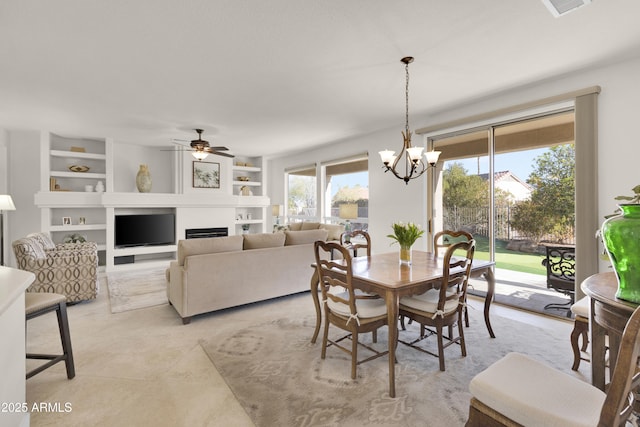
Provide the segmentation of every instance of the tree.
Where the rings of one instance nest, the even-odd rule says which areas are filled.
[[[536,158],[534,168],[527,181],[534,189],[530,201],[518,204],[511,222],[514,228],[538,240],[545,234],[553,235],[556,240],[562,241],[573,237],[575,220],[575,148],[573,144],[566,144],[552,147],[546,152]]]
[[[479,175],[468,175],[466,169],[459,163],[455,162],[447,166],[443,173],[443,204],[444,208],[451,209],[462,207],[471,207],[486,206],[488,198],[488,189],[487,184]]]

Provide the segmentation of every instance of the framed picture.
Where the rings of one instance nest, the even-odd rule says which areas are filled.
[[[62,224],[65,225],[69,225],[73,224],[71,222],[71,217],[62,217]]]
[[[209,188],[216,189],[220,188],[220,164],[218,163],[198,161],[193,161],[193,188]]]

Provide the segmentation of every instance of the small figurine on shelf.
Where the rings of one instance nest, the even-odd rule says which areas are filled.
[[[98,181],[96,185],[95,186],[95,192],[97,192],[101,193],[105,191],[104,183],[102,181]]]

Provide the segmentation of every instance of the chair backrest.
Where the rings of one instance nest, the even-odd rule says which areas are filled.
[[[475,250],[475,239],[468,240],[470,241],[454,243],[448,247],[443,260],[443,278],[440,287],[440,291],[437,311],[443,314],[446,302],[454,299],[458,300],[459,304],[464,304],[467,290],[468,282],[471,270],[471,266]],[[464,252],[464,255],[453,255],[458,250]]]
[[[354,256],[365,256],[361,254],[359,255],[358,252],[359,249],[366,249],[366,256],[371,256],[371,240],[370,236],[367,231],[360,230],[356,230],[351,233],[351,243],[354,253],[353,257]],[[362,242],[363,238],[365,242]]]
[[[347,304],[350,308],[350,312],[353,318],[357,317],[356,302],[356,298],[352,282],[352,258],[348,250],[341,245],[335,242],[330,242],[316,241],[314,244],[314,251],[317,273],[325,307],[325,310],[329,310],[327,301],[331,300],[336,303]],[[330,292],[338,287],[346,288],[348,299],[343,298],[343,292]],[[342,259],[335,260],[331,259],[332,250],[340,252]],[[332,270],[340,272],[344,274],[344,278],[336,278],[336,276],[331,274]]]
[[[547,288],[557,289],[570,291],[574,291],[575,287],[575,248],[570,246],[552,246],[546,245],[546,256],[542,263],[546,268],[547,272]]]
[[[439,253],[439,249],[443,249],[447,248],[453,244],[459,242],[463,242],[472,240],[473,236],[469,233],[461,230],[457,231],[449,230],[442,230],[444,231],[437,232],[434,236],[434,253],[437,258]]]
[[[624,426],[632,412],[635,400],[634,392],[640,384],[640,370],[638,364],[638,358],[640,354],[640,306],[633,313],[626,325],[623,333],[614,372],[609,387],[600,415],[599,426]]]

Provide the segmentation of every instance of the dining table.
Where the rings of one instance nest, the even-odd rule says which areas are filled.
[[[412,250],[412,261],[410,265],[400,264],[398,252],[374,254],[352,258],[352,282],[354,287],[370,293],[374,293],[385,299],[387,310],[389,335],[388,340],[389,374],[389,396],[395,399],[395,366],[396,360],[395,353],[398,330],[399,302],[401,297],[423,293],[440,283],[443,277],[443,257],[437,257],[431,252]],[[489,315],[490,308],[495,292],[494,262],[474,259],[472,263],[471,272],[471,277],[484,277],[489,285],[484,305],[484,315],[485,323],[491,338],[495,338]],[[310,283],[312,296],[317,316],[315,329],[311,342],[315,343],[319,334],[322,316],[318,293],[319,289],[319,281],[316,265],[312,264],[313,272]],[[335,275],[340,276],[345,274],[336,270]],[[344,260],[333,260],[338,263],[344,263]]]

